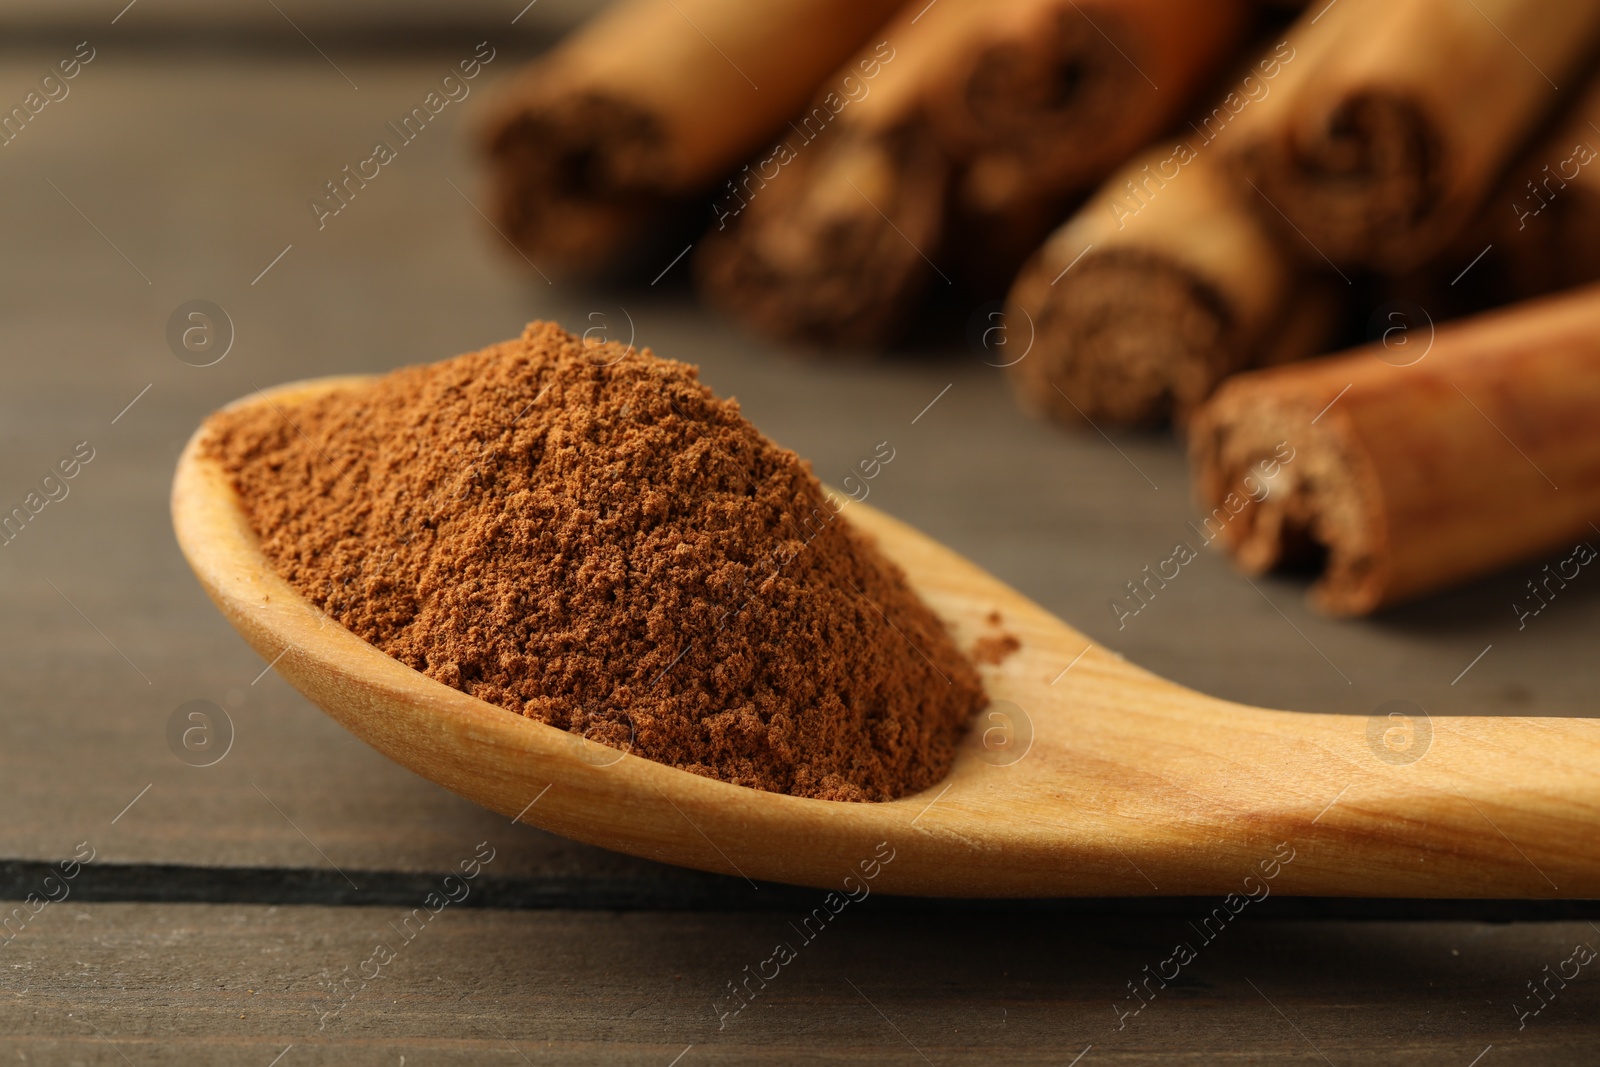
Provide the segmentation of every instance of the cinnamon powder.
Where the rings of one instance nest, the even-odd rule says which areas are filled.
[[[976,673],[897,568],[837,514],[805,461],[773,443],[698,381],[696,368],[611,343],[591,346],[549,323],[533,323],[518,340],[289,404],[252,404],[212,417],[206,451],[229,470],[268,561],[297,591],[362,638],[428,676],[511,711],[687,771],[756,788],[830,800],[883,800],[927,787],[947,772],[963,729],[984,700]]]
[[[978,639],[971,651],[971,658],[974,662],[987,665],[999,665],[1022,647],[1019,639],[1012,634],[1003,633],[996,635],[987,635]]]
[[[969,657],[974,663],[992,666],[999,665],[1022,648],[1022,644],[1019,638],[1003,629],[1004,620],[998,610],[992,610],[985,617],[986,624],[997,632],[979,637],[970,650]]]

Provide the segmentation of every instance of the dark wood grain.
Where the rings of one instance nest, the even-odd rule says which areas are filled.
[[[1600,1008],[1600,983],[1584,972],[1519,1033],[1512,1004],[1523,984],[1597,934],[1586,924],[1242,922],[1206,947],[1180,977],[1117,1028],[1127,988],[1182,940],[1199,941],[1182,921],[995,916],[980,925],[847,912],[805,945],[781,915],[515,913],[445,909],[407,943],[395,930],[405,909],[74,904],[51,905],[5,952],[6,995],[0,998],[0,1034],[31,1059],[101,1063],[266,1063],[291,1044],[282,1064],[331,1063],[599,1062],[663,1066],[692,1045],[679,1064],[824,1062],[1066,1064],[1091,1044],[1081,1063],[1404,1063],[1465,1067],[1492,1045],[1482,1065],[1593,1063],[1593,1013]],[[742,1012],[723,1018],[727,984],[768,957],[775,941],[795,942],[796,956]],[[395,958],[349,998],[331,992],[334,978],[357,971],[381,943]]]

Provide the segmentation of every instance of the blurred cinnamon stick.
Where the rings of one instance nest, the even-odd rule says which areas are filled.
[[[1314,606],[1334,615],[1362,614],[1471,579],[1531,555],[1594,536],[1600,509],[1600,285],[1441,326],[1432,338],[1414,335],[1386,348],[1382,343],[1341,355],[1248,373],[1229,380],[1195,416],[1190,435],[1191,460],[1206,527],[1247,574],[1326,554],[1320,579],[1310,591]]]
[[[1096,3],[1016,2],[966,8],[970,26],[950,26],[953,75],[932,78],[925,111],[939,148],[959,165],[950,190],[950,208],[964,254],[976,254],[998,269],[1012,270],[1059,217],[1069,199],[1096,184],[1186,109],[1195,90],[1216,73],[1243,41],[1249,13],[1247,5],[1229,2],[1195,5],[1167,0],[1100,0]]]
[[[1034,341],[1027,355],[1008,369],[1023,408],[1061,421],[1148,425],[1184,418],[1226,376],[1251,365],[1281,322],[1298,272],[1294,260],[1237,192],[1215,157],[1192,154],[1186,144],[1178,150],[1189,162],[1180,168],[1170,148],[1144,154],[1123,168],[1048,240],[1020,272],[1007,300],[1007,329]],[[1127,213],[1129,183],[1144,184],[1146,195],[1136,214]]]
[[[1224,151],[1279,121],[1286,102],[1331,38],[1318,34],[1295,46],[1284,40],[1266,48],[1212,105],[1196,114],[1186,129],[1124,165],[1057,230],[1019,272],[1008,298],[1008,327],[1035,339],[1027,357],[1010,367],[1011,381],[1024,408],[1065,422],[1148,426],[1185,418],[1223,378],[1251,366],[1309,355],[1329,331],[1338,303],[1328,287],[1314,282],[1261,214],[1253,192],[1234,181]]]
[[[800,109],[819,83],[896,10],[894,0],[623,0],[584,25],[546,56],[528,65],[504,91],[485,120],[482,140],[492,163],[494,218],[511,240],[544,269],[587,270],[611,264],[624,244],[672,202],[709,187]]]
[[[1322,35],[1332,41],[1295,89],[1294,98],[1275,124],[1257,128],[1250,142],[1235,146],[1241,175],[1268,201],[1263,216],[1284,228],[1291,247],[1343,266],[1364,266],[1395,273],[1416,269],[1460,233],[1529,134],[1559,102],[1557,85],[1567,83],[1592,51],[1600,32],[1600,0],[1471,0],[1341,0],[1333,6],[1315,5],[1297,22],[1288,39],[1296,48]]]
[[[883,34],[895,54],[862,95],[840,110],[819,138],[799,126],[776,154],[783,161],[725,211],[698,254],[701,285],[712,302],[764,333],[828,343],[871,344],[891,339],[925,285],[949,283],[960,265],[995,286],[1049,229],[1071,195],[1090,184],[1174,117],[1194,87],[1214,71],[1243,34],[1248,6],[1238,0],[1198,6],[1173,0],[942,0],[937,5],[911,4]]]
[[[1523,155],[1481,211],[1479,220],[1440,267],[1442,288],[1457,280],[1479,303],[1500,302],[1538,295],[1600,279],[1600,79],[1595,79],[1549,134]],[[1480,263],[1472,264],[1472,258],[1487,250]]]

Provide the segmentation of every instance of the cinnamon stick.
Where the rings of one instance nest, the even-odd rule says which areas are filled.
[[[1295,263],[1254,211],[1243,201],[1215,155],[1198,153],[1184,142],[1138,156],[1113,176],[1067,223],[1054,233],[1019,274],[1008,298],[1006,317],[1010,336],[1033,338],[1028,354],[1007,370],[1023,408],[1065,422],[1154,425],[1176,417],[1180,422],[1227,376],[1255,362],[1280,324],[1295,282]],[[1129,200],[1129,188],[1144,190],[1139,200]]]
[[[1163,0],[943,0],[935,6],[913,3],[883,33],[894,53],[875,80],[813,133],[815,106],[773,152],[758,184],[736,177],[731,199],[698,254],[701,285],[711,301],[764,333],[836,344],[876,344],[894,337],[924,286],[950,283],[959,263],[993,287],[1046,232],[1068,200],[1171,119],[1196,84],[1214,71],[1244,30],[1247,6],[1238,0],[1203,6]]]
[[[1595,79],[1560,119],[1553,131],[1522,156],[1483,207],[1478,221],[1440,265],[1443,287],[1458,279],[1481,302],[1499,302],[1538,295],[1600,279],[1600,79]],[[1470,261],[1486,249],[1487,253],[1475,265]]]
[[[1326,558],[1310,596],[1315,607],[1334,615],[1362,614],[1462,582],[1538,553],[1594,537],[1600,506],[1600,286],[1592,286],[1439,327],[1430,340],[1422,330],[1338,356],[1247,373],[1229,380],[1195,416],[1190,435],[1191,460],[1205,528],[1245,573],[1260,573],[1283,563]]]
[[[583,26],[548,55],[528,65],[503,92],[484,123],[482,140],[492,163],[493,213],[500,229],[542,269],[588,270],[614,262],[625,243],[673,202],[709,187],[803,106],[821,80],[862,44],[897,8],[895,0],[622,0]]]
[[[1010,268],[1035,247],[1044,230],[1028,226],[1026,244],[1011,226],[1043,217],[1052,226],[1069,198],[1092,186],[1178,116],[1193,94],[1243,41],[1249,5],[1229,2],[1198,5],[1162,0],[1104,0],[1093,4],[1018,2],[967,7],[970,25],[951,29],[964,40],[952,75],[934,79],[925,112],[942,152],[960,166],[949,197],[951,210],[968,241],[995,244],[989,262],[1002,263],[1012,247]]]
[[[1463,229],[1529,133],[1560,102],[1556,86],[1569,81],[1600,39],[1600,0],[1472,0],[1342,0],[1334,6],[1315,5],[1297,22],[1288,39],[1297,48],[1323,37],[1329,42],[1274,123],[1255,130],[1256,137],[1237,147],[1237,167],[1265,201],[1263,216],[1284,229],[1287,241],[1309,258],[1394,272],[1412,271],[1437,253]]]
[[[1033,337],[1032,349],[1008,371],[1023,408],[1066,422],[1150,426],[1173,420],[1181,423],[1224,377],[1245,368],[1309,355],[1330,331],[1338,302],[1331,290],[1306,274],[1258,210],[1255,194],[1233,180],[1226,152],[1278,123],[1295,90],[1332,38],[1318,33],[1295,45],[1284,39],[1264,48],[1210,107],[1193,116],[1177,136],[1152,148],[1120,169],[1045,243],[1018,275],[1008,299],[1008,333]]]

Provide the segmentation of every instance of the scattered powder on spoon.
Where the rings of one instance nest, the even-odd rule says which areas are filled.
[[[684,770],[764,790],[832,800],[884,800],[927,787],[946,774],[966,725],[985,700],[975,671],[896,567],[832,508],[808,464],[770,441],[698,380],[697,368],[613,344],[590,346],[550,323],[533,323],[520,338],[439,363],[410,368],[298,403],[251,404],[213,416],[205,448],[229,470],[269,562],[297,591],[356,634],[428,676],[508,710]]]

